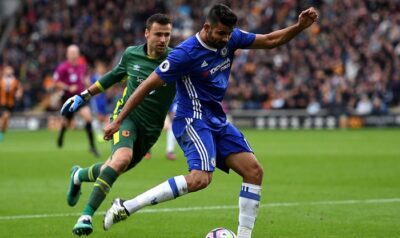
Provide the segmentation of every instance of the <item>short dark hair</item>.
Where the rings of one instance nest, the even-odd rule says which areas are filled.
[[[146,24],[146,29],[150,30],[154,22],[155,23],[159,23],[160,25],[164,25],[171,24],[172,21],[171,20],[167,15],[159,13],[155,14],[154,14],[147,19]]]
[[[215,25],[219,23],[221,23],[226,26],[231,27],[233,27],[237,22],[237,17],[235,13],[227,6],[224,4],[220,3],[215,5],[209,10],[206,20],[213,25]]]

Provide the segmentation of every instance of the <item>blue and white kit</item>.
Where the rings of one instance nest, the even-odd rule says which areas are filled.
[[[159,66],[155,71],[161,79],[168,83],[177,83],[176,101],[177,105],[176,115],[173,124],[173,132],[188,161],[189,170],[215,171],[215,166],[226,172],[230,171],[225,164],[226,157],[232,153],[245,152],[253,152],[241,132],[227,121],[225,113],[221,104],[228,86],[228,82],[235,50],[248,48],[255,41],[255,34],[244,32],[235,27],[226,46],[221,49],[212,48],[204,43],[200,38],[199,33],[178,45]]]

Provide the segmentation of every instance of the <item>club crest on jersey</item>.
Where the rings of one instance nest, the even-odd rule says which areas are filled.
[[[170,64],[168,60],[163,61],[160,65],[159,68],[161,72],[165,72],[169,70]]]
[[[121,136],[128,137],[129,137],[130,133],[131,132],[127,130],[123,130],[121,134],[123,135]]]
[[[140,71],[140,66],[136,64],[133,66],[133,70],[138,71]]]
[[[213,156],[211,159],[211,163],[213,167],[216,167],[216,160]]]
[[[221,49],[221,55],[222,57],[226,57],[228,53],[228,51],[227,47],[223,47],[225,48]]]

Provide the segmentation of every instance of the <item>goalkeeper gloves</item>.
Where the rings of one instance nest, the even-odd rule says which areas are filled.
[[[61,115],[65,115],[68,113],[74,112],[78,110],[81,107],[89,100],[91,96],[88,90],[86,90],[81,93],[69,98],[63,105],[60,111]]]

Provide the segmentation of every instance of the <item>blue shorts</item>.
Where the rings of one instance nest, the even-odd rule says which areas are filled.
[[[210,128],[203,120],[190,118],[175,118],[173,125],[173,131],[178,143],[183,151],[188,163],[189,171],[194,170],[208,171],[213,172],[216,167],[229,174],[229,168],[226,166],[225,161],[230,154],[242,152],[247,152],[254,153],[243,135],[236,127],[229,123],[219,128]]]

